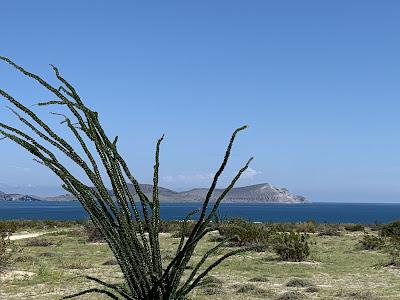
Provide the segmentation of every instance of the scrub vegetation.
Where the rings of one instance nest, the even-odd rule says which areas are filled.
[[[197,300],[214,299],[341,299],[397,299],[400,288],[400,268],[394,250],[397,245],[395,241],[396,230],[387,231],[397,225],[364,226],[364,231],[347,231],[344,224],[315,224],[314,232],[304,232],[305,223],[293,224],[256,224],[240,220],[220,221],[200,242],[197,249],[183,272],[183,278],[188,278],[195,267],[209,249],[215,247],[227,232],[238,230],[237,224],[245,228],[252,238],[248,237],[245,243],[229,243],[210,255],[213,259],[217,259],[234,250],[249,244],[266,243],[263,251],[245,252],[229,258],[215,269],[212,274],[204,277],[188,295],[189,299]],[[37,238],[13,241],[14,247],[19,250],[14,252],[12,260],[0,277],[1,282],[0,299],[57,299],[85,289],[93,288],[97,284],[81,279],[88,275],[116,284],[124,284],[123,274],[107,244],[101,237],[92,242],[90,238],[94,226],[87,222],[67,223],[64,228],[61,221],[57,226],[44,229],[41,233],[50,232]],[[302,261],[284,260],[274,248],[275,234],[291,233],[306,234],[310,254]],[[180,243],[180,237],[175,233],[181,230],[178,222],[165,222],[164,232],[160,234],[160,248],[162,259],[165,264],[172,260]],[[379,238],[379,247],[361,247],[364,240],[368,239]],[[37,224],[32,229],[16,226],[16,235],[20,232],[37,232],[41,225]],[[338,229],[340,235],[319,235],[320,231],[325,231],[327,227]],[[104,299],[101,295],[84,295],[79,299]],[[34,241],[38,239],[48,241],[40,245]],[[266,239],[261,239],[264,233],[268,235]],[[204,270],[206,266],[201,266],[200,271]]]

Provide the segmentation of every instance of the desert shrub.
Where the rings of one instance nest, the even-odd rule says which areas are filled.
[[[340,232],[338,226],[336,226],[332,224],[324,224],[320,226],[318,230],[318,236],[340,236]]]
[[[348,291],[346,292],[342,292],[337,294],[337,296],[342,298],[345,299],[364,300],[375,300],[378,298],[369,291]]]
[[[52,252],[44,252],[39,254],[38,253],[38,257],[55,257],[60,256],[60,254]]]
[[[249,282],[267,282],[269,281],[268,278],[263,277],[259,276],[255,277],[254,277],[250,279],[249,278]]]
[[[11,234],[15,229],[14,228],[10,223],[6,222],[2,222],[0,226],[0,272],[2,272],[8,267],[11,265],[12,261],[17,249],[15,245],[9,238]]]
[[[254,285],[250,284],[235,284],[234,287],[237,293],[249,293],[255,290],[257,288]]]
[[[303,300],[308,298],[302,293],[297,291],[296,291],[289,291],[284,293],[277,298],[277,300]]]
[[[172,260],[175,256],[175,252],[173,250],[163,249],[161,251],[161,258],[164,260]]]
[[[208,235],[208,240],[211,242],[218,242],[218,243],[223,241],[224,240],[224,236],[221,235],[218,230],[214,231],[211,231]]]
[[[344,226],[345,230],[348,231],[353,232],[360,231],[364,231],[364,226],[360,224],[347,224],[345,225]]]
[[[11,265],[13,256],[15,253],[15,247],[13,243],[9,239],[4,237],[5,236],[0,236],[0,273],[4,271],[5,269]]]
[[[385,240],[381,237],[369,234],[365,232],[362,238],[359,242],[361,249],[366,250],[375,250],[383,248],[385,244]]]
[[[214,276],[207,276],[199,283],[199,287],[201,288],[203,294],[209,295],[220,294],[224,292],[223,287],[223,281],[220,279]]]
[[[92,243],[103,242],[104,242],[104,238],[99,229],[91,222],[88,222],[84,224],[84,230],[86,234],[87,238],[87,241]]]
[[[199,286],[209,286],[222,287],[222,286],[224,282],[220,279],[216,277],[211,275],[212,276],[207,276],[203,279],[201,281],[199,284]]]
[[[400,221],[396,221],[391,223],[383,225],[380,226],[379,235],[385,238],[386,238],[386,243],[387,245],[386,250],[388,251],[389,255],[389,262],[384,265],[389,266],[394,266],[399,267],[400,265]]]
[[[306,287],[305,292],[310,293],[315,293],[319,292],[319,288],[315,286],[311,286],[307,288]]]
[[[295,229],[295,224],[293,223],[269,223],[265,225],[269,227],[270,231],[275,232],[287,232],[294,231]]]
[[[383,266],[391,266],[400,267],[400,241],[397,239],[388,239],[387,252],[388,250],[389,256],[389,261]]]
[[[314,286],[314,285],[311,281],[307,279],[298,278],[294,278],[290,280],[289,280],[287,284],[285,285],[288,287],[307,287]]]
[[[48,266],[44,264],[40,264],[38,269],[37,272],[37,276],[42,278],[46,278],[52,275],[51,274],[51,273]]]
[[[71,261],[69,262],[63,263],[63,268],[66,269],[70,269],[83,270],[88,269],[92,267],[91,265],[85,262],[81,261]]]
[[[273,241],[273,249],[280,258],[281,260],[286,261],[294,261],[296,262],[303,261],[309,256],[310,252],[308,240],[308,235],[299,233],[292,231],[287,233],[279,233],[275,234]]]
[[[118,261],[115,259],[111,259],[106,261],[101,265],[108,266],[118,265]]]
[[[2,237],[5,238],[9,236],[17,230],[17,226],[16,226],[15,222],[11,221],[0,221],[0,236],[4,236]]]
[[[382,225],[383,224],[379,222],[381,221],[375,220],[373,224],[371,224],[368,226],[371,231],[379,231]]]
[[[396,221],[391,223],[383,225],[380,226],[380,235],[384,237],[388,237],[394,239],[400,239],[400,221]]]
[[[53,243],[48,240],[44,238],[32,238],[34,239],[30,239],[25,242],[25,246],[28,247],[47,247],[55,244]]]
[[[184,237],[189,237],[195,225],[195,222],[186,222],[185,224],[182,222],[178,223],[177,231],[176,229],[172,234],[172,237],[176,238],[180,238],[183,234]]]
[[[2,230],[2,228],[7,228],[13,232],[20,230],[32,229],[39,230],[46,229],[63,228],[74,227],[79,226],[85,224],[88,220],[73,220],[69,221],[49,220],[0,220],[0,233]]]
[[[50,281],[56,281],[61,280],[62,274],[63,273],[51,267],[45,263],[41,263],[36,270],[35,282],[44,284],[49,282]]]
[[[203,286],[202,288],[201,286],[202,293],[205,295],[215,295],[222,294],[224,293],[224,289],[222,288],[211,286]]]
[[[247,294],[251,294],[255,296],[271,296],[271,291],[266,290],[251,284],[237,284],[233,286],[235,289],[236,293],[242,294],[246,293]]]
[[[298,232],[309,233],[314,233],[317,231],[318,225],[315,221],[311,220],[312,221],[308,221],[296,224],[295,226],[295,230]]]
[[[221,236],[228,237],[235,237],[230,243],[231,246],[252,246],[259,245],[264,247],[268,246],[273,231],[271,227],[265,225],[260,223],[254,223],[241,219],[234,219],[218,225],[218,229]]]
[[[33,256],[25,255],[18,255],[20,256],[16,256],[14,260],[13,260],[14,262],[23,263],[30,262],[34,261],[34,257]]]
[[[177,221],[160,221],[160,232],[165,233],[171,233],[176,232],[181,230],[181,222]]]

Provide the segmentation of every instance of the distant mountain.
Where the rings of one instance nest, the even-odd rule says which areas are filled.
[[[52,196],[42,197],[36,196],[42,201],[76,201],[76,199],[73,195],[69,194],[65,194],[64,195]]]
[[[32,196],[20,194],[7,194],[1,191],[0,192],[0,201],[41,201],[41,199],[36,198]]]
[[[260,184],[242,187],[233,188],[226,196],[224,200],[225,203],[302,203],[307,202],[306,198],[302,196],[292,194],[285,188],[281,188],[275,187],[268,183]],[[161,202],[200,202],[204,200],[208,191],[206,188],[197,188],[182,192],[177,192],[163,187],[159,187],[159,197]],[[11,201],[72,201],[76,199],[70,194],[51,197],[44,197],[15,194],[6,194],[0,191],[0,200]],[[153,186],[149,184],[141,184],[140,187],[145,194],[150,197],[152,196]],[[215,201],[220,196],[224,189],[216,189],[211,197],[211,201]],[[133,185],[129,185],[129,189],[137,200],[137,197]],[[113,190],[109,190],[110,196],[114,196]]]
[[[175,191],[166,188],[160,187],[159,188],[158,187],[159,191],[160,198],[163,197],[172,197],[170,198],[178,197],[179,193]],[[153,191],[153,185],[147,184],[140,184],[140,187],[143,193],[144,193],[147,195],[152,195]],[[129,184],[128,186],[130,191],[134,194],[136,194],[134,187],[132,184]],[[113,192],[114,191],[110,190],[110,194],[113,195]]]
[[[285,188],[277,188],[268,183],[260,184],[242,187],[233,188],[226,196],[223,201],[226,203],[302,203],[307,202],[306,198],[302,196],[292,194]],[[167,202],[200,202],[204,200],[208,191],[208,188],[202,188],[192,189],[188,191],[178,192],[168,189],[160,187],[159,192],[160,201]],[[147,185],[140,185],[143,191],[146,195],[151,196],[153,187],[154,186],[146,184]],[[210,201],[215,201],[220,196],[224,189],[215,189]],[[134,188],[131,184],[129,187],[133,194],[135,194]],[[109,191],[112,196],[114,191]]]
[[[305,197],[292,194],[285,188],[277,188],[268,183],[260,184],[242,187],[233,188],[225,197],[223,201],[225,202],[234,203],[246,202],[250,203],[301,203],[306,202]],[[202,201],[206,196],[208,189],[202,188],[198,189],[194,189],[184,192],[178,194],[182,199],[191,199],[195,201]],[[211,201],[215,201],[220,196],[224,190],[222,189],[216,189],[211,197]]]

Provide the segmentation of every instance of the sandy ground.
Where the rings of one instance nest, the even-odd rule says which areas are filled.
[[[6,280],[17,279],[21,279],[35,275],[35,273],[31,272],[21,271],[11,270],[6,272],[0,273],[0,281]],[[27,233],[21,233],[15,234],[10,236],[10,240],[12,240],[12,241],[25,239],[38,237],[51,232],[41,232],[31,233],[25,232]]]
[[[11,280],[20,279],[24,279],[28,277],[31,277],[35,275],[35,273],[26,271],[23,271],[12,270],[1,273],[0,274],[0,281]]]
[[[36,233],[22,233],[14,234],[10,236],[10,240],[14,241],[17,240],[32,238],[38,237],[45,234],[50,233],[52,232],[38,232]]]

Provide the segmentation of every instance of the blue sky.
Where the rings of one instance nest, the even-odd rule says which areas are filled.
[[[252,168],[241,181],[241,185],[269,182],[303,195],[314,201],[400,202],[400,22],[398,1],[97,1],[69,1],[64,3],[53,1],[8,1],[2,4],[0,53],[55,83],[48,63],[57,65],[65,77],[73,83],[87,103],[100,113],[101,119],[110,135],[119,135],[120,149],[141,182],[151,182],[154,142],[163,133],[167,134],[161,157],[161,182],[163,186],[179,190],[207,185],[221,158],[232,130],[245,123],[251,127],[239,137],[233,152],[231,163],[220,183],[223,187],[248,157],[255,156]],[[56,193],[59,182],[55,176],[32,161],[32,157],[9,142],[2,141],[0,147],[0,182],[3,190],[39,193]],[[44,99],[50,101],[49,95],[6,65],[0,63],[0,86],[25,103],[32,104]],[[3,101],[0,110],[0,120],[15,124]]]

